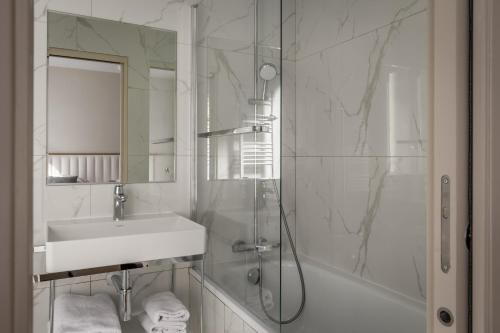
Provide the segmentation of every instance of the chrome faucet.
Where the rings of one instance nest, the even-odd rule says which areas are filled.
[[[118,184],[114,186],[113,203],[113,220],[115,221],[119,221],[124,219],[124,205],[127,200],[127,197],[124,192],[124,188],[123,184]]]

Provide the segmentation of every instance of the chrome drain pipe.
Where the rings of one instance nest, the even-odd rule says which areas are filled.
[[[132,312],[131,305],[131,300],[132,288],[130,285],[130,278],[128,270],[124,270],[119,274],[113,275],[111,278],[112,283],[119,296],[119,311],[120,317],[122,321],[130,321]]]

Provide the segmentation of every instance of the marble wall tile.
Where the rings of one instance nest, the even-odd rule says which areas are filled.
[[[224,332],[227,333],[244,333],[244,321],[234,312],[228,307],[226,305],[225,310],[225,328]]]
[[[177,298],[189,309],[189,303],[190,301],[189,296],[190,288],[189,281],[189,277],[190,273],[188,268],[181,269],[176,267],[173,272],[174,276],[173,277],[173,291]]]
[[[95,17],[153,27],[168,30],[178,31],[178,38],[180,43],[191,44],[191,14],[190,9],[191,1],[187,0],[172,1],[168,0],[153,0],[149,1],[146,7],[143,2],[138,0],[92,0],[92,15]]]
[[[422,300],[425,296],[425,234],[426,227],[425,208],[425,178],[426,162],[425,158],[330,157],[306,158],[297,157],[297,188],[302,188],[297,193],[297,219],[302,222],[297,225],[297,241],[300,252],[323,263],[360,276],[370,281],[383,285],[413,298]]]
[[[55,282],[56,289],[59,287],[72,285],[73,284],[85,284],[90,283],[91,279],[91,277],[89,276],[82,276],[78,277],[72,278],[68,278],[57,280]]]
[[[127,215],[136,215],[143,214],[175,212],[188,218],[190,214],[190,175],[189,168],[191,157],[187,156],[177,156],[177,163],[178,170],[177,175],[177,181],[172,183],[129,184],[125,185],[125,191],[128,197],[125,207],[125,211]],[[99,185],[89,185],[91,196],[91,215],[87,216],[101,217],[112,216],[112,196],[114,184],[101,184]],[[83,185],[80,187],[87,187],[87,185]]]
[[[284,61],[282,63],[282,83],[281,81],[282,87],[281,122],[281,156],[287,157],[291,156],[295,156],[296,152],[296,82],[296,63],[293,61]]]
[[[296,193],[297,189],[296,184],[296,157],[282,157],[281,162],[281,168],[282,172],[281,179],[281,198],[283,209],[285,213],[292,236],[295,242],[296,240],[296,200]],[[284,233],[283,225],[281,225],[282,239],[286,240],[287,236]],[[284,241],[283,248],[284,251],[289,250],[289,243],[287,246],[287,241]],[[279,206],[275,209],[278,210]]]
[[[45,200],[45,216],[46,220],[70,219],[90,216],[90,186],[86,185],[74,185],[72,186],[46,186],[45,191],[46,195]]]
[[[111,184],[98,184],[94,185],[90,185],[91,197],[91,217],[106,217],[113,216],[113,204],[112,206],[113,190],[115,185]]]
[[[225,181],[216,181],[203,183],[199,185],[199,192],[197,210],[197,221],[206,227],[208,235],[207,254],[207,269],[212,270],[217,263],[239,260],[240,261],[245,259],[245,254],[241,253],[233,253],[231,249],[232,244],[237,240],[242,240],[248,242],[253,241],[253,223],[254,219],[253,214],[254,210],[253,197],[253,181],[232,181],[229,180]]]
[[[282,0],[282,10],[281,14],[282,20],[281,32],[282,36],[281,46],[282,50],[282,56],[284,60],[295,61],[296,57],[296,23],[297,19],[296,4],[296,0]]]
[[[290,250],[290,246],[288,238],[285,232],[284,225],[280,221],[280,210],[278,198],[272,180],[258,181],[257,191],[258,195],[257,205],[258,209],[257,214],[260,231],[260,235],[270,241],[280,241],[280,234],[281,232],[282,250],[284,254]],[[290,230],[293,239],[295,242],[296,229],[295,174],[295,157],[282,157],[281,162],[281,178],[276,181],[276,185],[281,192],[281,202]]]
[[[423,12],[314,55],[297,61],[297,111],[297,154],[303,156],[350,156],[354,155],[377,156],[424,156],[425,152],[427,102],[428,98],[426,93],[427,67],[427,13]]]
[[[159,184],[128,184],[124,187],[128,197],[127,202],[125,205],[125,214],[130,215],[145,213],[161,213],[163,209],[163,205],[161,189]]]
[[[297,0],[297,22],[296,26],[297,40],[297,58],[303,58],[332,46],[360,36],[368,32],[426,9],[428,5],[428,0],[383,0],[379,1],[365,0],[358,1],[354,0],[339,1],[319,0]]]
[[[170,183],[158,183],[162,196],[162,211],[172,211],[189,218],[191,214],[191,185],[192,181],[191,176],[192,160],[192,156],[184,156],[178,155],[176,158],[176,182]]]
[[[48,9],[53,11],[74,13],[79,15],[90,16],[92,15],[92,0],[44,0],[48,2]]]
[[[191,61],[192,47],[188,45],[178,44],[177,49],[177,102],[176,125],[177,133],[176,137],[177,141],[176,146],[176,155],[192,155],[194,151],[193,132],[193,123],[191,105],[192,101],[191,66]]]
[[[127,169],[128,167],[127,182],[130,183],[143,183],[149,179],[149,155],[135,155],[129,154],[127,162],[128,162]]]
[[[207,46],[210,38],[214,38],[222,40],[241,41],[240,48],[244,48],[248,47],[253,43],[254,37],[253,33],[254,29],[254,0],[204,0],[199,2],[198,11],[198,27],[199,33],[197,42],[201,45]]]
[[[200,101],[208,101],[199,103],[198,114],[198,128],[199,132],[204,132],[208,130],[215,130],[241,127],[245,120],[253,119],[254,107],[248,103],[249,98],[253,97],[253,83],[254,79],[253,66],[253,56],[248,54],[244,54],[200,47],[198,50],[198,57],[200,61],[202,56],[203,60],[199,70],[199,75],[204,76],[204,85],[198,87],[199,94],[198,97]]]
[[[67,294],[71,294],[89,296],[91,295],[91,291],[90,282],[84,282],[86,283],[81,283],[65,284],[60,286],[56,286],[55,291],[55,296],[56,298],[61,295]]]
[[[44,288],[40,289],[33,289],[33,333],[48,333],[49,308],[48,306],[50,293],[49,292],[49,288]]]
[[[45,156],[33,156],[33,194],[34,192],[33,201],[33,246],[44,245],[46,240],[45,205],[44,197],[46,185],[46,160]]]
[[[204,293],[204,333],[215,333],[224,332],[225,318],[225,308],[224,303],[209,291],[205,288]]]
[[[46,54],[36,54],[34,60],[35,64],[33,76],[34,91],[33,98],[33,154],[36,156],[41,156],[46,154],[46,121],[47,117],[46,108],[47,98],[46,93],[47,77]],[[38,34],[39,29],[35,26],[35,34]],[[45,59],[42,61],[39,59],[41,58]],[[45,24],[39,24],[43,26]]]
[[[188,333],[196,333],[201,331],[201,320],[200,322],[201,314],[200,308],[201,300],[201,286],[199,282],[195,279],[193,275],[189,275],[189,282],[190,290],[189,294],[190,300],[189,305],[190,317],[188,327]]]
[[[258,24],[258,42],[262,47],[281,48],[281,30],[283,22],[280,21],[282,6],[281,0],[271,0],[267,1],[259,1]],[[289,7],[284,6],[284,8],[289,9]],[[283,13],[286,15],[291,13]]]

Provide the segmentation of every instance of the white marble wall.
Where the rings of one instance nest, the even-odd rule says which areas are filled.
[[[139,0],[35,0],[34,21],[34,169],[33,186],[34,246],[45,244],[46,220],[93,216],[112,216],[112,185],[102,185],[46,186],[46,112],[47,44],[47,10],[126,22],[158,28],[177,31],[178,82],[177,87],[177,181],[173,183],[139,184],[126,185],[126,191],[129,196],[126,206],[126,214],[154,213],[172,211],[185,216],[190,216],[192,154],[193,150],[191,108],[191,0],[170,1],[166,0],[152,0],[145,3]],[[171,266],[164,267],[160,266],[134,273],[134,289],[143,294],[171,288]],[[92,294],[98,291],[111,292],[105,276],[94,276],[58,282],[57,292],[72,292],[86,294]],[[48,293],[47,284],[41,284],[34,289],[34,332],[46,332],[46,324],[48,316]],[[176,276],[176,291],[185,302],[189,301],[187,296],[189,280],[187,276],[187,269],[179,269],[174,272]],[[133,324],[127,332],[141,332]]]
[[[429,14],[427,0],[334,1],[328,0],[297,0],[296,25],[296,186],[297,242],[300,253],[306,258],[347,271],[420,301],[425,300],[426,237],[426,179],[427,135],[426,120],[429,110],[427,105],[428,45]]]

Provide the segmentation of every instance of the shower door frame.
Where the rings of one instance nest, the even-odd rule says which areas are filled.
[[[427,271],[427,333],[465,333],[468,329],[468,252],[465,245],[465,237],[468,220],[468,147],[469,77],[468,73],[469,57],[469,0],[432,0],[431,71],[431,114],[429,118],[431,150],[429,162],[429,171],[427,247],[428,254]],[[442,178],[446,174],[449,178],[449,231],[450,267],[448,271],[442,268],[441,238],[442,222],[442,209],[441,200]],[[453,316],[453,322],[449,328],[440,322],[437,315],[440,308],[449,309]]]

